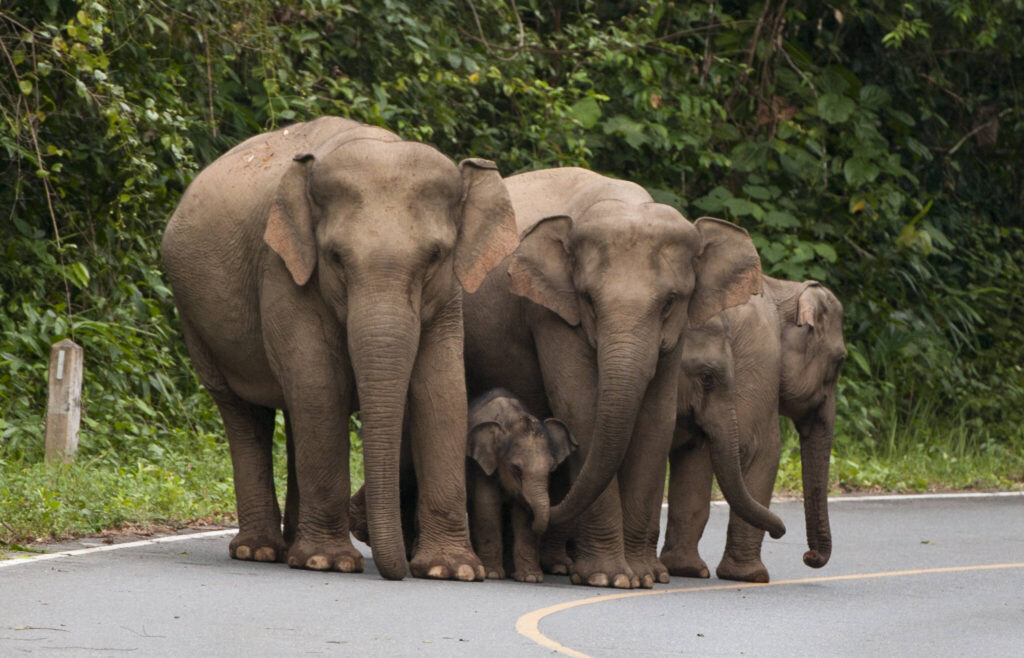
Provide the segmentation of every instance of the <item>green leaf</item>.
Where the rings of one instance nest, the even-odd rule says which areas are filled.
[[[18,81],[18,85],[21,91],[25,95],[30,95],[33,90],[33,83],[29,80],[23,79]]]
[[[721,213],[725,206],[726,201],[733,198],[729,190],[722,186],[716,186],[706,195],[696,200],[694,203],[697,207],[712,214]]]
[[[817,109],[819,116],[832,124],[840,123],[846,121],[852,114],[856,106],[851,98],[834,93],[826,93],[819,98]]]
[[[569,109],[569,117],[579,122],[584,129],[589,129],[595,126],[601,116],[601,109],[599,104],[595,98],[591,97],[586,97],[573,104]]]
[[[729,210],[732,215],[737,216],[749,215],[759,220],[764,217],[764,211],[760,206],[748,200],[734,197],[724,201],[725,207]]]
[[[826,243],[815,243],[813,246],[813,250],[820,256],[831,263],[835,263],[837,260],[837,253],[833,247]]]
[[[872,182],[876,179],[880,172],[878,166],[866,158],[854,156],[845,161],[843,168],[843,172],[847,183],[855,187]]]
[[[623,136],[627,143],[635,149],[638,148],[649,141],[644,132],[644,125],[635,121],[624,115],[619,114],[604,122],[604,134],[610,134],[617,133]]]
[[[859,98],[862,105],[868,109],[876,110],[889,103],[891,100],[889,93],[883,88],[876,85],[865,85],[860,89]]]
[[[799,221],[791,212],[776,210],[771,210],[764,215],[763,223],[766,225],[779,228],[792,228],[801,226]]]

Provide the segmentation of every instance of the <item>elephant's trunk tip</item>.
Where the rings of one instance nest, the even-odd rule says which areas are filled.
[[[402,580],[408,574],[408,561],[402,556],[397,560],[389,564],[382,560],[378,560],[377,556],[373,557],[378,570],[382,577],[388,580]]]
[[[829,562],[830,555],[821,553],[819,551],[812,549],[804,553],[803,558],[803,562],[808,566],[816,569],[824,566]]]
[[[769,512],[769,526],[767,529],[770,536],[774,539],[778,539],[785,535],[786,531],[786,527],[781,519],[775,515]]]
[[[549,524],[547,518],[543,519],[535,517],[531,527],[533,532],[539,535],[544,533],[546,531]]]

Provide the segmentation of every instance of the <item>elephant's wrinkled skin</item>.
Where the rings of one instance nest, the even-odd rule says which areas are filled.
[[[700,323],[727,307],[742,303],[761,289],[760,260],[746,231],[724,221],[707,219],[692,224],[671,207],[655,203],[642,187],[573,167],[520,174],[506,179],[521,233],[521,243],[514,255],[488,275],[479,291],[465,297],[467,385],[474,396],[500,385],[519,397],[536,416],[562,418],[579,443],[584,463],[571,459],[578,474],[564,500],[550,511],[552,525],[579,517],[572,581],[597,586],[630,587],[668,581],[668,572],[646,548],[651,507],[664,488],[651,474],[663,470],[671,442],[682,344],[679,337],[688,320]],[[734,458],[733,479],[723,473],[723,488],[747,518],[778,535],[785,531],[780,520],[750,498],[741,481],[737,445],[724,450]]]
[[[778,414],[793,419],[800,435],[808,551],[803,555],[806,565],[817,568],[826,565],[832,551],[827,505],[830,454],[833,435],[837,377],[846,354],[842,331],[843,306],[828,289],[813,281],[793,282],[764,277],[764,295],[752,298],[747,304],[726,310],[700,328],[686,330],[679,391],[678,424],[670,458],[669,517],[661,559],[673,575],[707,578],[710,572],[696,550],[709,514],[712,472],[718,468],[709,457],[706,440],[724,433],[739,433],[746,485],[760,504],[769,505],[777,473],[781,448]],[[763,532],[741,520],[731,512],[724,555],[715,572],[722,579],[767,583],[770,577],[760,557]]]
[[[462,359],[462,286],[469,290],[518,243],[508,195],[492,162],[472,159],[457,166],[430,146],[403,141],[388,131],[332,116],[249,138],[202,171],[187,189],[163,236],[163,257],[195,368],[221,410],[231,450],[240,529],[229,549],[234,559],[286,560],[294,567],[359,571],[363,560],[349,540],[348,415],[361,409],[370,526],[375,537],[374,559],[383,577],[399,580],[411,569],[417,577],[482,579],[483,567],[471,549],[465,517],[464,434],[467,410]],[[405,554],[399,516],[399,449],[405,409],[412,420],[412,451],[421,482],[420,545],[410,565]],[[271,443],[275,409],[284,409],[289,441],[289,483],[284,535],[272,480]]]
[[[541,534],[547,529],[549,516],[549,484],[556,469],[577,447],[568,429],[560,420],[551,418],[541,421],[527,411],[520,401],[506,391],[497,389],[475,400],[469,407],[469,430],[467,438],[467,479],[469,506],[470,534],[474,549],[484,564],[488,578],[505,578],[506,562],[510,562],[512,577],[521,582],[543,582],[539,553]],[[512,542],[502,538],[506,513],[511,526]]]

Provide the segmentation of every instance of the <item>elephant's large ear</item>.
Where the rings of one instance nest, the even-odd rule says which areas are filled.
[[[469,430],[466,451],[468,456],[478,463],[487,476],[493,475],[497,467],[497,450],[498,440],[502,432],[501,427],[496,421],[486,421],[477,424]]]
[[[312,154],[304,153],[295,156],[279,183],[274,202],[270,210],[263,240],[283,259],[296,285],[303,286],[308,281],[316,265],[317,255],[311,205],[307,190],[309,170],[314,159]]]
[[[559,465],[574,451],[578,448],[578,445],[568,428],[561,420],[554,418],[550,418],[543,421],[550,439],[549,446],[551,449],[554,460],[552,470]]]
[[[800,326],[805,326],[815,327],[816,323],[827,311],[827,293],[825,288],[819,283],[815,281],[804,281],[797,299],[795,325]]]
[[[688,308],[690,327],[701,326],[710,318],[725,309],[746,303],[752,295],[762,292],[762,276],[760,259],[749,235],[744,229],[729,222],[709,217],[701,217],[694,223],[702,236],[703,246],[701,253],[695,260],[696,286]]]
[[[491,160],[472,158],[460,161],[459,168],[462,179],[459,238],[455,254],[455,272],[464,289],[470,293],[478,289],[488,272],[495,267],[509,254],[513,252],[518,244],[515,216],[509,195],[496,166]]]
[[[524,233],[508,269],[510,292],[526,298],[556,313],[572,327],[580,323],[579,303],[572,279],[572,269],[568,242],[573,219],[563,214],[542,219]]]

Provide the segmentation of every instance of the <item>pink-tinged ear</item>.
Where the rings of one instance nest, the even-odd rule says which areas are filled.
[[[308,176],[314,158],[312,154],[304,153],[295,156],[279,183],[274,202],[270,210],[263,239],[284,261],[295,283],[300,286],[305,285],[311,276],[317,262],[317,252],[314,234],[311,203],[307,194]]]
[[[744,229],[724,220],[702,216],[694,223],[702,237],[703,245],[701,253],[695,260],[696,286],[688,306],[689,322],[691,327],[701,326],[709,319],[724,309],[746,303],[752,295],[762,293],[762,276],[760,259],[749,235]]]
[[[491,160],[471,158],[460,162],[459,168],[462,179],[462,198],[460,206],[460,225],[454,265],[456,274],[466,292],[473,292],[478,289],[486,275],[517,247],[518,241],[515,216],[510,198],[496,166]]]
[[[828,312],[828,299],[831,293],[826,288],[816,281],[810,280],[803,282],[798,296],[796,310],[796,326],[806,326],[815,327],[818,319]]]
[[[500,425],[493,421],[487,421],[476,424],[469,432],[467,439],[467,455],[479,464],[486,475],[493,475],[497,467],[497,443],[502,431]]]
[[[573,220],[565,215],[556,215],[542,219],[524,233],[508,269],[510,292],[526,298],[556,313],[571,326],[580,324],[579,302],[572,280],[572,269],[568,242]]]

